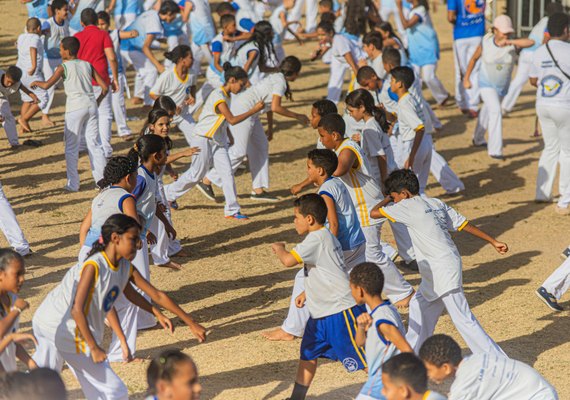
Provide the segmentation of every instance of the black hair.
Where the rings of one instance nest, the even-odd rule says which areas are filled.
[[[401,66],[401,54],[399,50],[393,47],[389,46],[385,48],[384,47],[382,54],[382,59],[383,63],[391,65],[395,67]]]
[[[175,2],[171,0],[166,0],[162,2],[159,10],[158,13],[162,15],[172,14],[176,14],[180,12],[180,9],[176,2]]]
[[[350,283],[363,289],[368,295],[381,297],[384,286],[384,275],[381,270],[379,265],[369,262],[364,262],[359,264],[352,269],[350,273]]]
[[[189,55],[192,55],[192,51],[189,45],[179,45],[170,51],[164,53],[165,58],[166,58],[171,61],[175,64],[181,59],[185,58]]]
[[[147,134],[149,135],[140,136],[135,144],[133,148],[130,149],[128,156],[132,161],[138,163],[140,159],[141,163],[146,161],[150,158],[152,154],[158,153],[166,149],[166,144],[163,138],[157,135],[153,134]]]
[[[149,113],[146,121],[142,129],[140,135],[144,135],[148,133],[154,133],[152,132],[147,132],[150,125],[153,125],[161,118],[167,117],[170,122],[170,115],[168,111],[164,109],[160,108],[153,108]],[[167,150],[172,149],[173,145],[172,139],[168,136],[163,138],[164,142],[165,140]]]
[[[103,178],[97,182],[97,186],[101,189],[103,189],[109,186],[119,183],[124,177],[129,175],[136,171],[138,167],[137,161],[135,162],[130,158],[126,156],[112,156],[109,160],[105,166],[103,174]]]
[[[315,167],[322,168],[324,169],[328,177],[332,176],[336,170],[338,166],[338,158],[335,152],[331,150],[325,149],[314,149],[309,151],[307,157],[312,162]]]
[[[406,54],[408,54],[408,50],[404,47],[404,43],[401,39],[395,32],[391,24],[387,21],[383,21],[376,25],[376,28],[386,32],[388,32],[390,38],[394,38],[397,39],[398,44],[403,47],[402,49],[404,50]]]
[[[322,21],[318,24],[317,29],[320,29],[326,32],[327,33],[334,35],[335,33],[334,25],[333,22],[326,21]]]
[[[272,68],[271,62],[277,59],[273,44],[274,31],[271,24],[267,21],[263,20],[256,23],[252,31],[252,35],[250,38],[240,45],[236,52],[238,52],[241,48],[250,43],[254,43],[259,51],[259,59],[258,66],[262,69]]]
[[[300,60],[294,56],[288,56],[280,63],[280,71],[286,78],[300,73],[302,65]],[[292,101],[292,94],[290,90],[288,82],[286,80],[286,85],[285,98]]]
[[[5,74],[16,82],[20,82],[22,75],[22,71],[19,67],[15,66],[11,66],[6,69]]]
[[[367,23],[371,28],[375,22],[379,22],[378,11],[372,0],[351,0],[347,1],[345,10],[346,16],[344,23],[344,28],[347,33],[354,35],[360,36],[366,33]]]
[[[38,368],[25,372],[16,371],[6,374],[0,378],[0,399],[13,400],[67,400],[67,394],[64,382],[57,372],[48,368]]]
[[[418,3],[419,1],[419,6],[424,6],[427,12],[428,10],[429,12],[429,2],[426,0],[419,0]]]
[[[364,107],[365,112],[373,116],[385,133],[389,131],[389,125],[385,115],[384,111],[376,107],[375,104],[374,99],[369,91],[364,89],[358,89],[349,93],[346,98],[345,101],[348,106],[356,108]]]
[[[332,10],[333,8],[333,1],[331,0],[321,0],[318,2],[318,6],[325,7],[327,7]]]
[[[75,37],[71,36],[67,37],[66,37],[61,40],[61,46],[70,53],[71,56],[76,57],[80,48],[80,44],[79,40]]]
[[[415,75],[413,70],[409,67],[403,66],[399,66],[391,69],[391,75],[393,79],[397,82],[401,82],[407,90],[412,86],[415,79]]]
[[[236,22],[235,16],[232,14],[223,14],[220,18],[220,25],[222,29],[229,24],[233,22]]]
[[[422,360],[412,353],[402,353],[388,359],[382,366],[382,373],[388,375],[392,380],[401,382],[412,387],[415,392],[419,394],[423,394],[427,391],[428,383],[427,370]]]
[[[322,99],[317,101],[312,104],[312,107],[316,109],[319,116],[323,117],[324,115],[331,114],[337,114],[338,110],[336,104],[330,100],[326,99]]]
[[[178,350],[169,349],[160,353],[159,355],[152,360],[147,370],[147,381],[150,394],[156,394],[156,385],[159,380],[164,380],[170,382],[177,374],[179,365],[185,362],[189,362],[196,368],[195,364],[191,357]]]
[[[560,13],[564,12],[564,8],[561,3],[560,3],[556,1],[551,1],[546,7],[546,15],[549,16],[553,15],[555,13]]]
[[[230,78],[234,78],[235,80],[240,81],[246,80],[248,79],[248,75],[247,73],[242,67],[238,66],[232,66],[229,62],[225,62],[223,65],[224,73],[224,78],[225,82],[228,82]]]
[[[382,36],[379,32],[373,31],[366,34],[361,42],[365,45],[373,45],[376,49],[381,50],[383,49],[383,41]]]
[[[33,18],[29,18],[26,23],[26,28],[27,32],[29,32],[35,30],[39,27],[41,27],[41,22],[38,18],[32,17]]]
[[[230,2],[222,2],[217,6],[216,11],[216,13],[220,15],[229,14],[231,13],[233,15],[236,11]]]
[[[170,114],[175,114],[177,109],[176,103],[172,99],[171,97],[163,95],[160,95],[154,102],[153,106],[153,110],[156,109],[162,109],[166,111]]]
[[[0,248],[0,272],[5,272],[5,271],[9,264],[15,260],[19,262],[23,265],[24,263],[24,258],[17,252],[12,249],[8,248]]]
[[[81,24],[82,22],[84,26],[96,25],[97,23],[97,15],[96,11],[92,8],[87,8],[83,10],[82,11],[80,16]]]
[[[87,259],[97,253],[104,251],[107,245],[110,243],[113,233],[121,235],[133,228],[142,229],[140,224],[133,218],[125,214],[113,214],[103,224],[101,228],[101,239],[93,243],[92,247],[87,256]]]
[[[309,193],[301,196],[294,200],[294,207],[298,209],[300,214],[306,217],[310,215],[314,217],[317,224],[324,225],[326,221],[328,209],[324,200],[321,196],[315,193]]]
[[[462,359],[461,349],[455,340],[449,336],[444,334],[437,334],[428,338],[422,345],[419,351],[419,357],[424,361],[434,365],[438,368],[447,363],[458,366]]]
[[[569,18],[568,14],[562,12],[558,12],[553,14],[549,17],[547,25],[547,29],[551,37],[559,37],[564,35],[564,30],[568,28],[569,24]]]
[[[68,3],[66,0],[53,0],[51,4],[52,13],[55,14],[55,11],[61,9],[69,4]]]
[[[378,76],[376,72],[372,67],[368,66],[363,66],[358,69],[356,78],[357,82],[361,85],[366,80],[372,79],[373,77]]]
[[[97,13],[97,16],[98,20],[102,20],[108,25],[110,25],[110,15],[105,11],[101,11]]]
[[[406,169],[400,169],[394,171],[390,173],[388,177],[384,183],[386,194],[395,193],[400,193],[404,190],[408,190],[412,195],[417,195],[420,189],[419,184],[418,178],[412,170]]]
[[[333,12],[326,12],[322,14],[320,18],[319,25],[322,23],[329,25],[333,27],[333,34],[334,32],[334,23],[337,17],[336,16]]]
[[[317,127],[321,128],[330,134],[337,133],[342,137],[344,137],[346,129],[346,124],[344,120],[341,115],[337,114],[327,114],[322,116]]]

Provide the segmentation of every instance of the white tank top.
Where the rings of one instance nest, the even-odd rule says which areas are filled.
[[[66,112],[75,111],[81,109],[88,108],[92,105],[96,105],[96,99],[93,91],[92,78],[92,66],[88,62],[77,59],[63,62],[64,74],[63,79],[65,92],[67,97],[66,104]]]
[[[84,245],[91,247],[94,242],[97,241],[101,233],[101,228],[105,221],[111,216],[115,214],[123,214],[123,202],[129,197],[134,198],[134,196],[123,188],[116,186],[111,186],[101,191],[94,199],[91,206],[92,216],[91,226],[86,237]]]

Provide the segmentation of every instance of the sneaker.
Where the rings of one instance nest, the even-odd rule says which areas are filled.
[[[496,160],[503,161],[505,160],[505,157],[502,155],[490,155],[490,157]]]
[[[174,210],[178,210],[179,206],[176,201],[176,200],[172,201],[167,202],[169,203],[169,207]]]
[[[275,197],[269,195],[267,192],[263,191],[262,193],[258,194],[254,192],[251,192],[250,199],[259,201],[272,202],[277,202],[279,199]]]
[[[565,310],[558,303],[556,298],[551,294],[543,287],[539,287],[535,292],[538,298],[546,304],[551,310],[559,312]]]
[[[249,219],[250,218],[244,215],[240,213],[242,212],[239,212],[232,215],[225,216],[226,219],[246,220],[247,220]]]
[[[564,259],[568,259],[566,258],[570,257],[570,247],[568,247],[561,253],[561,257]]]
[[[197,186],[197,187],[205,197],[212,201],[216,201],[216,198],[211,185],[207,185],[202,182],[199,182]]]

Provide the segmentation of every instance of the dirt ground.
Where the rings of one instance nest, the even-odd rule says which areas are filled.
[[[316,133],[278,115],[276,134],[270,145],[271,192],[281,197],[275,204],[256,203],[249,199],[251,177],[246,173],[235,178],[244,213],[252,218],[246,222],[224,220],[222,204],[210,203],[195,189],[180,199],[180,210],[173,213],[174,223],[186,251],[190,253],[180,273],[151,268],[152,282],[170,295],[209,329],[208,342],[200,345],[180,323],[173,337],[156,329],[139,335],[137,356],[151,359],[164,349],[176,347],[191,355],[199,365],[204,399],[282,399],[290,393],[296,370],[300,341],[272,343],[261,337],[261,331],[280,325],[287,311],[295,269],[284,269],[271,252],[270,243],[284,241],[291,245],[300,241],[292,225],[292,199],[287,188],[305,176],[305,154],[315,145]],[[467,189],[463,194],[447,201],[473,222],[509,244],[511,252],[501,257],[488,245],[462,232],[454,236],[464,259],[464,287],[469,302],[479,320],[488,332],[510,356],[535,366],[558,390],[562,399],[570,399],[570,384],[564,371],[570,363],[569,321],[567,312],[553,314],[532,293],[560,262],[559,254],[568,244],[568,219],[553,213],[553,206],[533,203],[538,158],[542,147],[542,141],[530,137],[534,129],[534,90],[527,86],[514,111],[504,122],[506,161],[500,162],[489,159],[483,149],[471,147],[471,137],[476,121],[465,118],[454,106],[435,111],[445,125],[443,131],[435,136],[436,147],[463,180]],[[96,193],[85,155],[80,158],[81,192],[72,194],[63,191],[65,176],[62,133],[64,93],[58,89],[52,116],[58,126],[47,130],[40,129],[39,120],[31,121],[36,133],[26,136],[45,141],[43,148],[11,150],[4,135],[0,136],[0,176],[5,192],[36,255],[27,260],[27,279],[21,294],[32,306],[22,317],[22,330],[31,331],[31,317],[45,295],[58,283],[78,256],[78,227]],[[328,67],[321,63],[307,61],[314,44],[301,47],[289,43],[286,52],[299,56],[304,63],[300,79],[291,85],[295,101],[285,103],[296,111],[309,114],[311,102],[326,95]],[[321,362],[309,398],[346,399],[355,397],[366,378],[364,373],[347,374],[339,363]],[[25,7],[14,0],[1,0],[0,8],[8,19],[0,28],[0,67],[4,68],[16,62],[15,39],[23,30],[26,17]],[[450,27],[445,20],[444,10],[440,9],[434,16],[443,52],[438,73],[447,89],[453,93],[454,77]],[[118,364],[113,367],[128,386],[133,399],[143,399],[146,387],[145,372],[148,362],[126,365]],[[82,398],[82,392],[68,369],[62,372],[72,398]],[[447,316],[443,316],[435,331],[449,333],[465,345]],[[427,194],[437,197],[443,194],[442,188],[431,177]],[[125,154],[129,145],[114,137],[115,154]],[[176,149],[185,145],[182,134],[173,134]],[[418,274],[405,274],[413,285],[420,283]],[[134,120],[130,127],[138,131],[143,122]],[[129,104],[129,116],[142,115]],[[174,167],[183,172],[187,165],[181,162]],[[387,229],[384,236],[391,241],[391,233]],[[7,244],[0,236],[0,247]]]

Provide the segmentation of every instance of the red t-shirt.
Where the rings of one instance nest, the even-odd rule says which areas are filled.
[[[78,59],[89,62],[99,74],[107,84],[110,84],[110,79],[108,70],[109,66],[105,53],[105,48],[113,48],[113,44],[108,32],[100,30],[99,28],[93,25],[89,25],[84,28],[83,31],[76,33],[75,36],[80,42],[80,48],[78,54]],[[92,80],[93,85],[97,85],[96,80]]]

